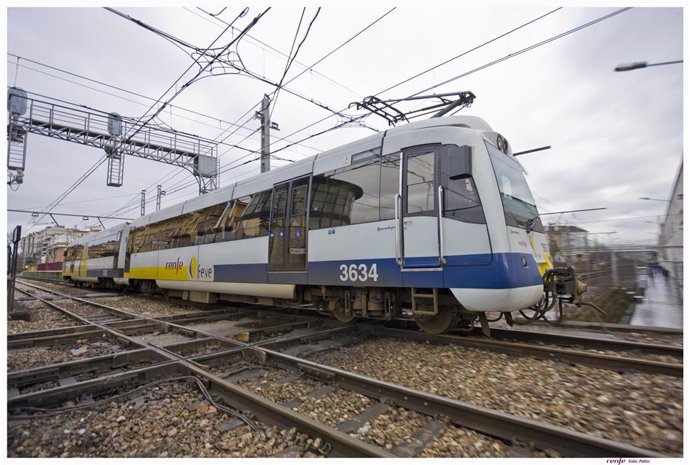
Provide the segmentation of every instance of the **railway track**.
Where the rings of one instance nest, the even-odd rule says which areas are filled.
[[[492,338],[482,337],[479,330],[474,337],[446,335],[431,335],[414,331],[387,328],[371,325],[362,325],[362,329],[373,337],[384,336],[443,344],[448,344],[497,352],[520,356],[530,356],[542,359],[550,359],[582,364],[598,368],[609,369],[620,371],[631,370],[647,373],[682,377],[683,373],[682,359],[683,353],[682,348],[633,343],[626,341],[611,341],[601,339],[504,330],[492,331]],[[664,361],[648,358],[658,355],[664,357]],[[599,353],[606,349],[609,353]]]
[[[199,380],[218,406],[235,413],[250,412],[251,420],[285,430],[296,428],[311,438],[305,441],[316,455],[393,457],[435,455],[439,444],[454,438],[470,438],[498,455],[590,457],[597,456],[633,456],[656,457],[664,454],[622,442],[618,442],[432,394],[318,363],[304,357],[328,352],[376,335],[381,328],[333,325],[316,318],[286,318],[266,312],[257,322],[256,313],[240,309],[218,309],[203,315],[195,313],[164,318],[142,318],[135,314],[81,299],[71,299],[86,307],[79,309],[56,309],[63,303],[44,300],[45,304],[81,322],[79,326],[8,336],[8,357],[19,351],[53,347],[57,342],[76,345],[76,350],[106,339],[119,343],[118,350],[77,360],[72,359],[40,366],[23,366],[8,372],[8,422],[18,428],[31,419],[31,409],[86,408],[136,389],[144,389],[152,383],[173,379]],[[288,387],[297,394],[295,398],[275,399],[261,384],[272,386],[275,392]],[[340,405],[356,405],[344,415],[337,416],[318,405]],[[399,433],[397,439],[380,435],[390,426]],[[246,427],[237,415],[230,415],[234,428]],[[410,339],[410,332],[402,331],[400,337]]]

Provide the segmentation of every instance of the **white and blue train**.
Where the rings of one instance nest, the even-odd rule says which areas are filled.
[[[486,319],[485,312],[510,312],[541,305],[545,292],[544,273],[552,267],[548,245],[535,203],[522,171],[506,139],[480,118],[467,116],[433,118],[400,126],[259,175],[93,235],[86,236],[68,250],[64,267],[64,278],[73,282],[89,282],[109,286],[132,286],[146,292],[162,292],[190,300],[208,302],[223,300],[268,304],[290,302],[310,305],[345,322],[358,318],[385,319],[413,319],[426,331],[438,333]]]

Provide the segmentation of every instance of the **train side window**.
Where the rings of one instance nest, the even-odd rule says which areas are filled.
[[[361,188],[354,184],[322,175],[313,178],[312,185],[312,198],[310,212],[310,229],[318,229],[351,224],[351,216],[352,203],[354,199],[361,197],[362,193]]]
[[[218,222],[218,233],[216,237],[216,241],[229,241],[235,239],[234,234],[237,229],[244,211],[250,198],[246,197],[244,201],[238,199],[227,203],[229,208],[226,208]]]
[[[407,189],[406,214],[419,214],[433,212],[435,209],[434,201],[435,197],[434,176],[435,170],[435,153],[431,152],[408,158],[407,163]]]
[[[397,152],[392,154],[384,155],[381,160],[380,190],[379,201],[380,205],[379,212],[379,216],[380,220],[386,220],[395,218],[395,195],[399,192],[400,172],[400,153]]]
[[[444,212],[445,216],[457,219],[466,222],[482,224],[486,222],[474,180],[470,177],[460,179],[448,181],[448,186],[444,191]]]
[[[218,226],[221,218],[227,207],[229,207],[229,202],[226,202],[205,208],[198,212],[199,220],[198,218],[197,227],[196,244],[206,244],[218,241],[217,234],[220,228]]]
[[[272,190],[266,190],[252,195],[243,213],[240,221],[234,235],[235,239],[240,239],[267,236],[271,210],[271,198]]]
[[[356,224],[375,221],[379,220],[380,173],[381,168],[379,158],[371,158],[354,166],[339,170],[337,170],[330,178],[344,182],[343,186],[352,185],[348,190],[346,187],[340,187],[356,195],[352,200],[351,208],[349,212],[350,224]],[[336,208],[335,212],[344,212],[345,204],[345,198],[340,197],[341,202],[336,204]]]

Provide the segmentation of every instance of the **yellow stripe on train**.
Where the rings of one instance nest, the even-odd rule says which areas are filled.
[[[130,271],[124,276],[130,279],[140,279],[153,280],[157,279],[168,280],[186,281],[189,280],[187,270],[183,268],[171,269],[163,266],[161,267],[146,267],[130,268]]]

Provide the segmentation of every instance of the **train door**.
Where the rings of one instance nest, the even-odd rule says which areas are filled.
[[[438,268],[443,265],[442,260],[443,255],[440,247],[438,207],[439,185],[437,172],[438,158],[436,150],[439,145],[405,148],[401,155],[401,187],[399,195],[401,200],[400,216],[399,220],[402,225],[401,243],[402,269]]]
[[[268,262],[269,272],[306,272],[307,258],[307,197],[309,189],[309,176],[284,183],[275,185],[273,191],[269,237],[269,255]]]

